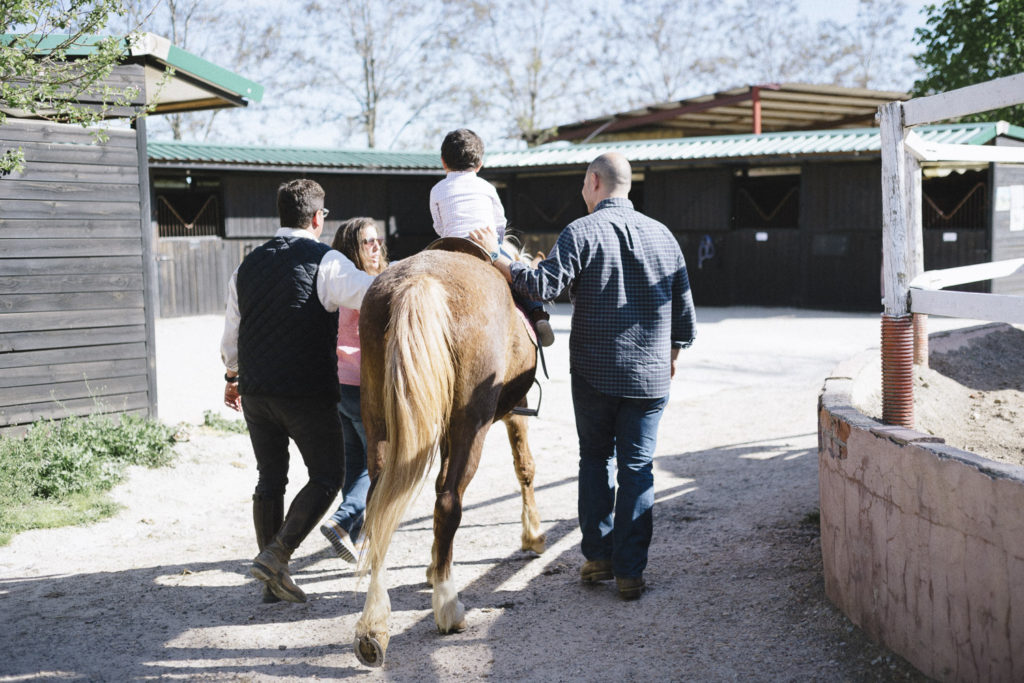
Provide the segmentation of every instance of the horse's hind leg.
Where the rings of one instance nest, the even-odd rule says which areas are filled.
[[[534,496],[535,463],[527,439],[527,420],[525,416],[508,414],[503,419],[507,432],[513,456],[516,474],[521,487],[522,503],[522,528],[521,549],[530,550],[539,554],[544,552],[546,545],[546,536],[541,532],[540,519]]]
[[[469,482],[475,474],[482,451],[486,427],[474,435],[460,434],[460,430],[453,424],[442,446],[441,470],[437,478],[434,517],[434,539],[431,564],[427,571],[428,581],[433,586],[432,603],[437,628],[442,633],[460,632],[466,628],[464,606],[460,601],[452,576],[453,544],[455,534],[461,522],[463,494]]]
[[[371,563],[371,575],[363,611],[356,625],[355,651],[360,662],[367,666],[382,667],[389,640],[388,622],[390,615],[390,601],[387,590],[386,566]],[[368,468],[372,483],[368,496],[369,502],[383,466],[385,445],[384,440],[385,433],[383,422],[372,409],[363,411],[368,444]]]

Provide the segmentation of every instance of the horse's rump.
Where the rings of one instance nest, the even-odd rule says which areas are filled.
[[[385,552],[419,482],[424,477],[440,439],[446,435],[453,409],[463,412],[470,410],[478,416],[471,422],[492,421],[513,408],[532,382],[529,361],[511,369],[507,356],[511,347],[528,343],[518,326],[507,285],[489,264],[467,254],[428,250],[396,263],[379,276],[365,297],[361,315],[363,420],[369,432],[376,420],[384,443],[371,477],[380,469],[367,504],[365,529],[371,549],[361,566],[385,559],[372,554]],[[524,386],[519,397],[503,390]]]

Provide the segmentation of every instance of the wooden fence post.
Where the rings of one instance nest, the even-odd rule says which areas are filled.
[[[905,131],[902,102],[891,102],[879,108],[880,124],[883,224],[883,281],[884,285],[882,327],[882,417],[884,422],[913,428],[913,388],[914,328],[909,306],[909,286],[912,279],[921,271],[923,264],[920,211],[920,170],[915,158],[908,153],[904,145]]]

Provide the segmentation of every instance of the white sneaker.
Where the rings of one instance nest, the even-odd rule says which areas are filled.
[[[328,520],[325,524],[320,527],[320,531],[330,542],[338,557],[354,565],[357,561],[357,551],[349,535],[342,527],[332,520]]]

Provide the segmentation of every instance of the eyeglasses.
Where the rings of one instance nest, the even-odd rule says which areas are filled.
[[[327,218],[330,212],[328,208],[322,208],[321,210],[322,214],[322,218],[325,219]]]
[[[379,237],[369,237],[362,240],[361,243],[364,245],[370,245],[376,243],[378,246],[383,244],[384,240]]]

